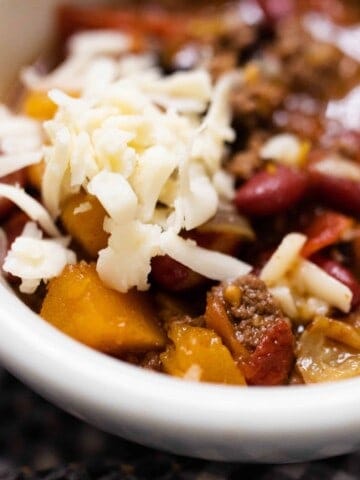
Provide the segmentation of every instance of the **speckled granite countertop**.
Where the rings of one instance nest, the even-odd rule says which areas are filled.
[[[31,480],[35,479],[58,480],[90,480],[94,479],[109,480],[123,479],[128,480],[173,480],[238,480],[355,480],[360,479],[360,453],[312,463],[279,466],[265,465],[229,464],[210,462],[175,456],[140,446],[101,432],[74,418],[46,402],[9,375],[0,371],[0,480]]]

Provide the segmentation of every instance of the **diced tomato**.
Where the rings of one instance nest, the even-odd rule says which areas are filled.
[[[294,355],[293,351],[294,341],[290,326],[284,319],[278,318],[272,327],[266,330],[260,343],[247,361],[241,364],[246,379],[249,384],[268,386],[284,384],[287,379],[294,360]]]
[[[351,218],[336,212],[330,211],[325,211],[318,215],[316,215],[310,225],[306,228],[304,233],[307,235],[308,239],[302,250],[302,254],[304,257],[308,257],[320,250],[326,247],[337,243],[342,237],[345,232],[352,226],[353,222]]]
[[[190,18],[188,15],[170,13],[163,10],[153,9],[142,10],[141,13],[135,8],[129,9],[117,9],[102,7],[79,7],[66,5],[59,8],[59,20],[62,33],[65,38],[77,31],[88,29],[105,29],[124,30],[132,34],[137,38],[142,35],[148,35],[166,39],[186,40],[189,36],[187,29]]]

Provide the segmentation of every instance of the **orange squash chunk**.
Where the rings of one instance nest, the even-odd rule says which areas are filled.
[[[158,324],[157,319],[147,294],[142,292],[132,291],[122,294],[106,287],[100,279],[93,265],[82,262],[76,265],[68,265],[60,276],[50,281],[40,314],[43,318],[63,332],[77,340],[100,351],[115,355],[120,355],[126,353],[146,352],[151,350],[164,348],[166,339],[165,335]]]
[[[237,366],[229,351],[223,344],[219,336],[211,330],[204,328],[191,326],[177,323],[173,323],[170,328],[168,335],[175,345],[168,346],[166,351],[160,355],[161,360],[165,371],[171,375],[197,381],[238,385],[245,385],[244,377],[241,371]]]
[[[42,161],[38,163],[28,166],[26,169],[27,180],[30,185],[38,191],[40,192],[41,190],[42,180],[45,169],[45,163],[46,162]]]
[[[25,114],[37,120],[44,121],[53,118],[57,110],[57,107],[48,96],[48,92],[40,92],[34,91],[28,93],[24,101],[23,109]]]
[[[62,207],[61,219],[65,228],[69,234],[73,237],[89,256],[96,258],[99,251],[107,246],[108,235],[103,229],[103,224],[105,216],[105,211],[98,200],[95,197],[84,192],[81,192],[68,198]]]

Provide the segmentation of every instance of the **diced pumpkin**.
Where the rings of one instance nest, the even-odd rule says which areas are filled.
[[[107,246],[108,235],[103,229],[103,224],[105,216],[105,211],[98,200],[95,197],[84,192],[81,192],[68,198],[62,207],[61,219],[66,230],[78,243],[85,251],[89,255],[93,258],[96,258],[99,251]]]
[[[42,180],[45,169],[45,163],[46,162],[42,161],[38,163],[28,166],[26,169],[27,180],[30,185],[38,191],[40,192],[41,190]]]
[[[145,352],[163,348],[165,344],[166,338],[158,323],[147,293],[132,291],[125,293],[120,293],[106,287],[100,279],[93,265],[82,262],[76,265],[68,265],[60,276],[50,281],[40,314],[43,318],[63,332],[83,343],[100,351],[115,355],[120,355],[127,353]]]
[[[44,121],[53,118],[57,110],[57,107],[48,96],[48,92],[33,91],[28,93],[24,101],[23,109],[25,114],[37,120]]]
[[[175,345],[168,346],[166,351],[160,355],[165,372],[175,376],[198,381],[239,385],[245,385],[244,377],[241,371],[237,366],[229,351],[222,343],[221,339],[216,333],[209,329],[176,323],[172,323],[168,335]]]

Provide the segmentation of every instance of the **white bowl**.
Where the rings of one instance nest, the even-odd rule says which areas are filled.
[[[244,388],[197,384],[142,370],[89,349],[56,330],[32,312],[5,287],[0,286],[0,360],[6,368],[42,395],[64,409],[102,429],[143,444],[181,454],[216,460],[262,462],[294,462],[347,453],[360,447],[360,378],[327,385],[269,388]],[[3,92],[21,63],[31,59],[51,32],[51,12],[57,0],[0,0],[0,79]],[[21,30],[21,45],[26,45],[25,49],[15,48]],[[32,21],[28,22],[30,10]]]
[[[261,462],[293,462],[341,454],[360,448],[360,380],[351,380],[327,385],[265,388],[244,388],[191,383],[163,375],[142,370],[87,348],[56,330],[32,312],[2,285],[0,291],[0,360],[11,372],[49,400],[73,414],[104,430],[143,444],[181,454],[216,460]]]

